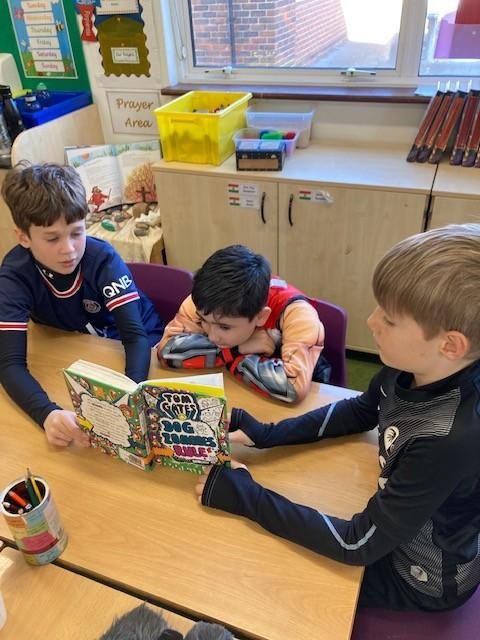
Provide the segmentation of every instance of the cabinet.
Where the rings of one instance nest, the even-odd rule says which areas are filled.
[[[168,264],[185,268],[194,271],[217,249],[235,243],[245,244],[253,250],[266,256],[270,260],[273,271],[277,270],[278,205],[277,184],[249,178],[247,182],[260,208],[237,206],[238,197],[232,184],[239,183],[231,178],[199,174],[156,172],[156,184],[160,207],[163,235],[169,239],[165,249]]]
[[[453,223],[462,223],[473,222],[480,223],[480,173],[478,169],[453,166],[440,164],[434,182],[432,193],[431,215],[429,221],[428,228],[434,228]]]
[[[233,157],[219,167],[161,162],[154,165],[162,222],[167,263],[195,271],[214,250],[233,243],[243,243],[269,258],[274,272],[312,296],[326,299],[344,307],[348,314],[347,344],[350,348],[372,352],[376,350],[365,321],[375,304],[371,289],[371,279],[375,265],[383,254],[397,241],[422,230],[425,211],[435,171],[434,166],[414,166],[404,161],[408,149],[356,148],[334,145],[312,145],[307,149],[299,150],[288,160],[282,172],[236,172]],[[253,193],[253,206],[232,206],[229,196],[232,183]]]
[[[422,195],[350,188],[326,187],[319,193],[325,193],[325,199],[315,202],[301,200],[299,195],[307,189],[306,185],[279,185],[279,272],[283,277],[314,297],[323,298],[344,307],[348,312],[347,343],[350,348],[367,351],[376,351],[370,330],[366,327],[366,319],[376,305],[371,289],[371,280],[376,263],[390,247],[398,241],[421,230],[423,212],[426,200]]]

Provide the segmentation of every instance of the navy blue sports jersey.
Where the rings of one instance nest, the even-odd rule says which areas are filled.
[[[162,335],[163,325],[152,304],[136,287],[126,265],[110,244],[87,236],[85,253],[76,271],[69,275],[61,275],[50,271],[35,261],[30,251],[18,245],[8,253],[0,269],[0,382],[9,396],[41,426],[52,411],[62,408],[50,399],[28,370],[26,359],[27,349],[27,327],[30,320],[64,330],[88,333],[122,340],[125,351],[125,374],[138,383],[148,377],[151,347],[157,343]]]
[[[126,265],[110,244],[97,238],[87,237],[85,253],[75,280],[68,290],[59,292],[50,281],[48,272],[42,269],[34,260],[30,251],[18,245],[6,255],[0,270],[0,330],[26,330],[29,320],[66,330],[92,333],[118,339],[119,333],[112,314],[113,310],[138,299],[143,325],[153,346],[158,340],[162,332],[162,326],[152,304],[136,287]]]

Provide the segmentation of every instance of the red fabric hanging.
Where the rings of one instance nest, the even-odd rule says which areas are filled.
[[[459,0],[455,20],[455,24],[480,24],[480,4],[479,0]]]

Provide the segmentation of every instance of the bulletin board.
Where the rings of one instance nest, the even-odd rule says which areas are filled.
[[[0,39],[2,52],[12,54],[15,60],[23,89],[35,89],[39,82],[44,82],[48,89],[56,91],[91,91],[74,4],[71,0],[0,0]]]

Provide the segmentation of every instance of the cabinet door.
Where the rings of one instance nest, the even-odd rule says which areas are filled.
[[[429,229],[443,226],[454,223],[480,222],[480,199],[465,199],[452,197],[434,196],[432,204],[432,215],[428,227]]]
[[[280,275],[312,296],[329,300],[344,307],[348,313],[347,344],[352,349],[375,352],[375,344],[366,325],[366,320],[376,304],[371,290],[371,280],[375,265],[383,254],[398,240],[421,231],[426,198],[422,195],[374,190],[303,185],[282,183],[279,187],[279,267]]]
[[[278,206],[277,184],[253,180],[230,179],[202,174],[189,174],[156,171],[156,179],[166,256],[168,264],[195,271],[217,249],[236,243],[244,244],[267,257],[271,262],[273,271],[277,270]],[[236,193],[236,186],[250,192],[249,198]]]

